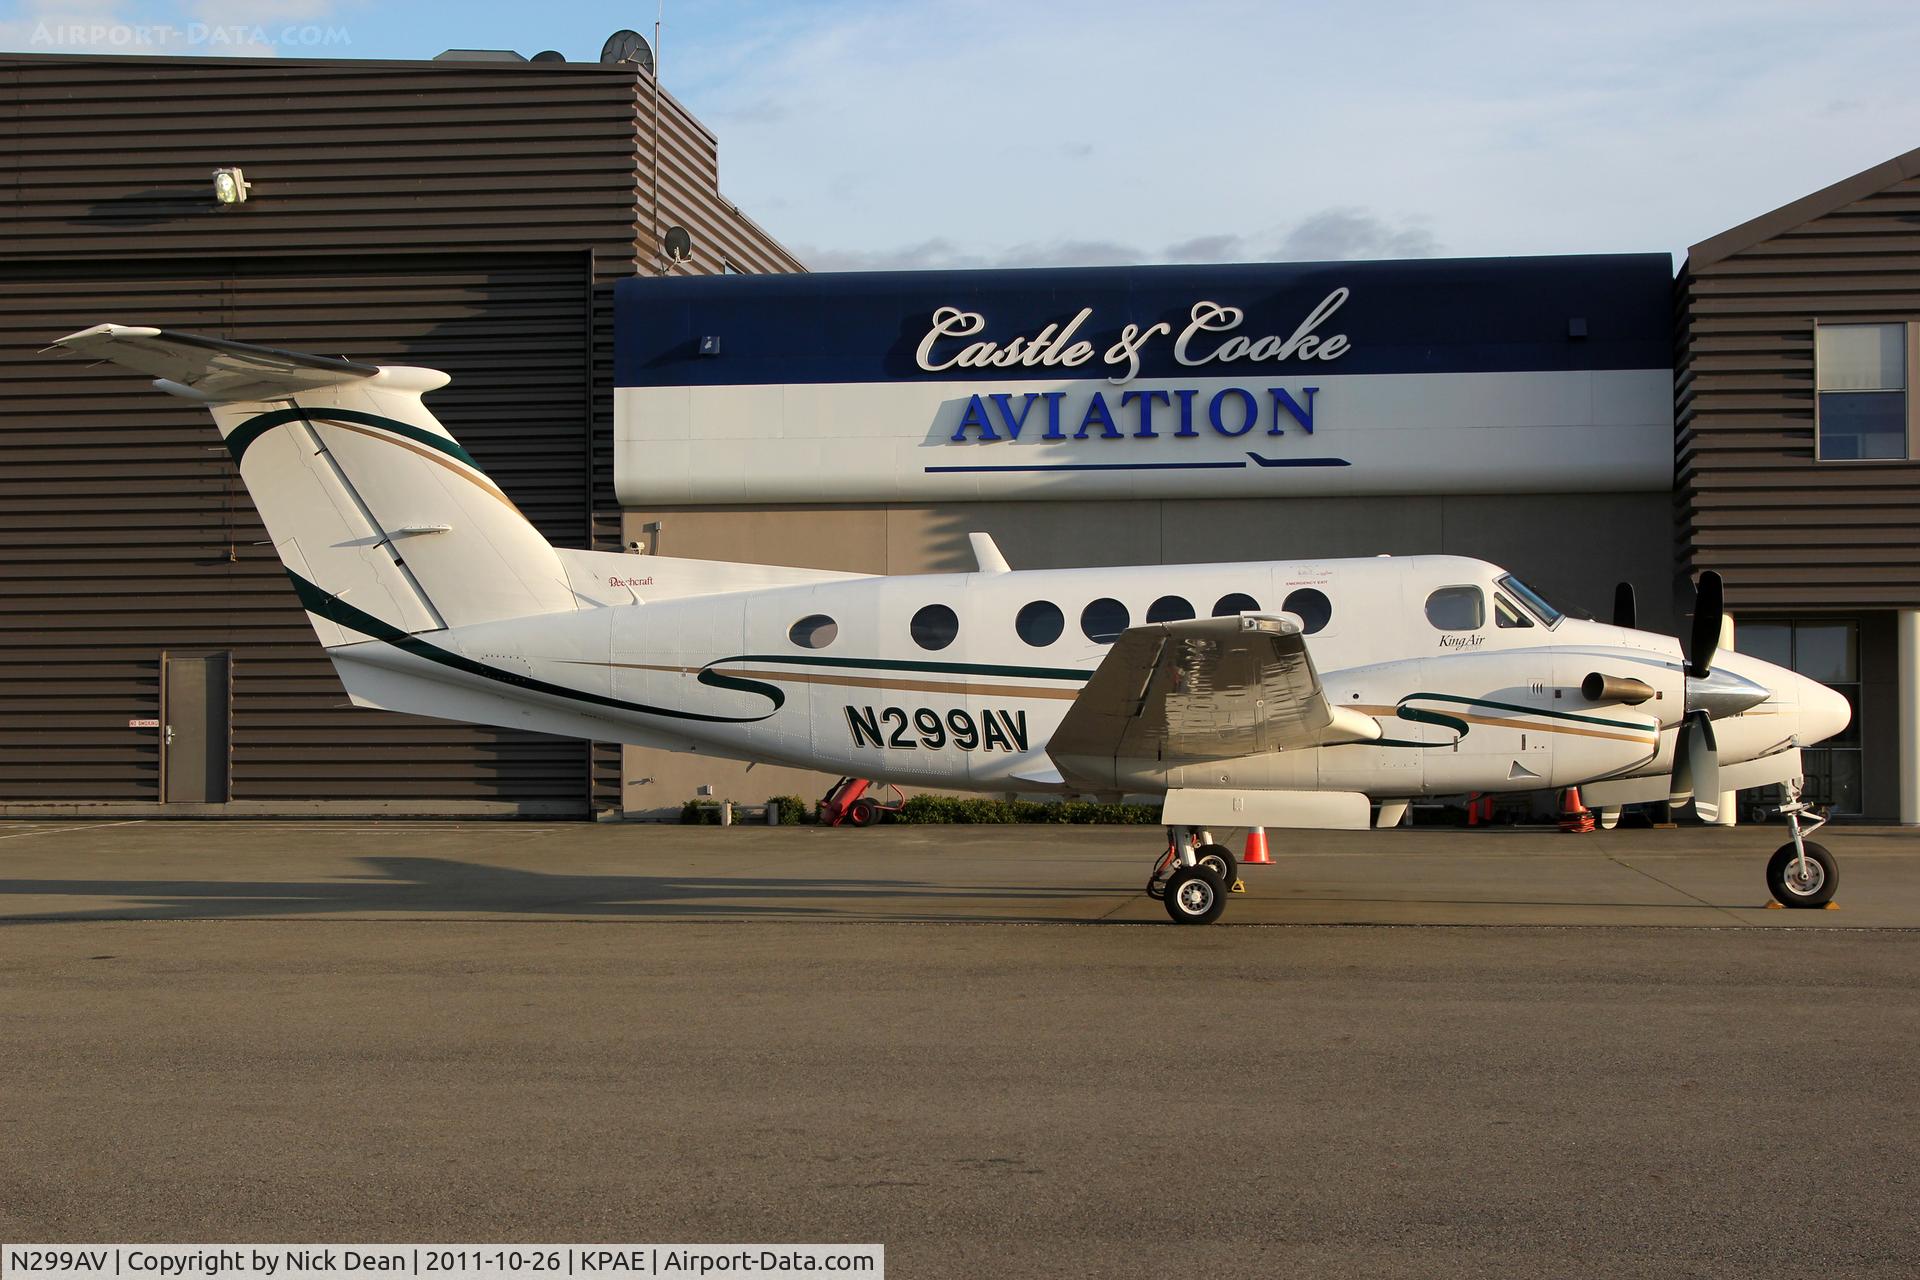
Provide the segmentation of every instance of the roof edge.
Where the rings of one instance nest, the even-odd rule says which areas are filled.
[[[1682,267],[1683,271],[1714,265],[1744,250],[1908,178],[1920,176],[1920,148],[1915,148],[1836,182],[1824,188],[1747,221],[1691,246]]]

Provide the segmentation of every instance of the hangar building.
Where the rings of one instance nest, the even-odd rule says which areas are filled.
[[[203,409],[154,393],[144,378],[42,352],[49,338],[106,320],[150,324],[309,351],[444,369],[454,380],[434,401],[465,446],[555,543],[615,547],[621,518],[611,492],[612,282],[640,273],[799,271],[798,261],[719,193],[716,137],[634,63],[309,60],[0,55],[0,183],[0,594],[0,813],[27,814],[476,814],[583,817],[618,804],[619,752],[543,736],[360,711],[347,703]],[[244,205],[216,204],[211,172],[239,166],[252,189]],[[661,237],[673,225],[690,233],[691,260],[663,262]]]

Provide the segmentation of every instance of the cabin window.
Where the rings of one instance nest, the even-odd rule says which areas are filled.
[[[1494,596],[1494,608],[1497,627],[1505,629],[1530,628],[1534,625],[1520,607],[1501,593],[1496,592]]]
[[[1241,593],[1230,593],[1221,597],[1214,605],[1211,617],[1231,616],[1251,612],[1258,612],[1260,607],[1257,601],[1251,596]]]
[[[789,632],[789,639],[796,646],[809,649],[823,649],[832,643],[837,636],[837,622],[829,616],[817,614],[805,617],[794,623]]]
[[[1282,610],[1300,616],[1306,634],[1314,634],[1323,629],[1331,619],[1332,607],[1329,598],[1316,588],[1299,588],[1290,593],[1282,603]]]
[[[1482,629],[1485,619],[1484,597],[1480,587],[1470,585],[1442,587],[1429,594],[1425,606],[1426,617],[1435,628],[1445,631],[1469,631]]]
[[[1082,630],[1088,639],[1096,643],[1112,643],[1130,626],[1130,615],[1126,605],[1112,598],[1101,598],[1093,601],[1086,606],[1081,615]]]
[[[1846,461],[1904,459],[1909,456],[1907,411],[1906,324],[1822,324],[1816,328],[1817,456],[1822,460]]]
[[[1185,598],[1170,595],[1159,598],[1150,605],[1146,617],[1147,623],[1163,623],[1191,619],[1195,617],[1195,609]]]
[[[1046,647],[1059,639],[1064,629],[1064,614],[1058,606],[1050,601],[1041,600],[1031,602],[1020,609],[1015,620],[1017,634],[1026,643],[1035,647]]]
[[[956,639],[959,628],[959,619],[951,608],[942,604],[930,604],[917,611],[910,622],[910,633],[915,642],[924,649],[939,650],[946,648]]]

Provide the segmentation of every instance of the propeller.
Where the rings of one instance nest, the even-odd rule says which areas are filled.
[[[1724,597],[1723,580],[1717,572],[1708,569],[1702,573],[1696,585],[1696,595],[1691,642],[1688,651],[1687,676],[1694,679],[1704,679],[1710,675],[1724,621]]]
[[[1685,663],[1685,716],[1676,743],[1675,760],[1669,788],[1671,803],[1677,803],[1692,795],[1704,818],[1711,819],[1720,797],[1718,747],[1712,720],[1720,716],[1737,714],[1768,699],[1771,691],[1729,670],[1715,671],[1713,666],[1724,625],[1724,584],[1720,575],[1708,569],[1698,578],[1691,636]]]
[[[1637,615],[1635,592],[1631,582],[1623,581],[1616,585],[1613,612],[1613,625],[1627,629],[1636,629]]]

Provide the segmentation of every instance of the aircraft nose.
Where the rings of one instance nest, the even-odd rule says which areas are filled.
[[[1852,707],[1844,696],[1823,684],[1803,676],[1796,676],[1799,705],[1799,739],[1804,746],[1834,737],[1846,729],[1852,718]]]

